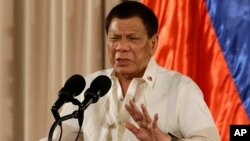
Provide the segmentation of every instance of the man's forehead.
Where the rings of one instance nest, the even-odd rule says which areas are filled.
[[[143,28],[144,26],[144,25],[140,18],[136,17],[132,18],[126,19],[121,19],[115,18],[112,20],[109,28],[119,28],[120,30],[131,29],[135,30],[139,28]]]
[[[146,33],[146,29],[142,22],[140,20],[136,19],[114,19],[116,20],[112,20],[112,21],[109,28],[109,33],[116,34],[121,34],[125,35],[130,34],[142,34]]]

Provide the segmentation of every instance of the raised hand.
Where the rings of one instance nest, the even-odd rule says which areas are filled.
[[[144,104],[141,105],[141,110],[138,108],[132,100],[130,100],[128,106],[126,103],[125,107],[133,119],[138,125],[140,127],[137,127],[134,125],[130,123],[126,123],[125,126],[128,129],[141,141],[170,141],[171,139],[171,138],[168,134],[164,134],[158,127],[157,124],[158,118],[158,114],[156,114],[154,115],[154,119],[151,118]]]

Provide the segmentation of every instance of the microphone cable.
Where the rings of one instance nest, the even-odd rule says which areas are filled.
[[[81,130],[82,126],[80,126],[79,129],[77,136],[75,140],[76,141],[78,140]]]
[[[63,130],[62,125],[60,125],[60,132],[61,130],[60,134],[59,141],[61,141]]]

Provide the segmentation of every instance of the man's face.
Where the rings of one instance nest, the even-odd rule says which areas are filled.
[[[118,74],[131,76],[132,77],[141,77],[143,74],[151,57],[156,49],[158,37],[155,34],[152,38],[148,38],[146,29],[144,25],[139,17],[131,17],[133,18],[123,19],[114,18],[111,22],[108,32],[107,37],[107,41],[109,57],[111,63],[114,69]]]

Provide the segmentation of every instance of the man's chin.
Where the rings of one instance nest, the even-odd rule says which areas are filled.
[[[124,70],[121,70],[117,71],[118,74],[123,75],[131,75],[132,73],[128,71]]]
[[[118,69],[120,70],[116,70],[116,74],[117,76],[121,76],[125,78],[131,79],[134,78],[138,78],[142,76],[139,74],[137,74],[131,71],[131,69],[129,70]]]
[[[116,73],[120,74],[121,75],[129,75],[134,74],[130,71],[132,70],[128,68],[124,68],[120,67],[119,68],[115,68]]]

